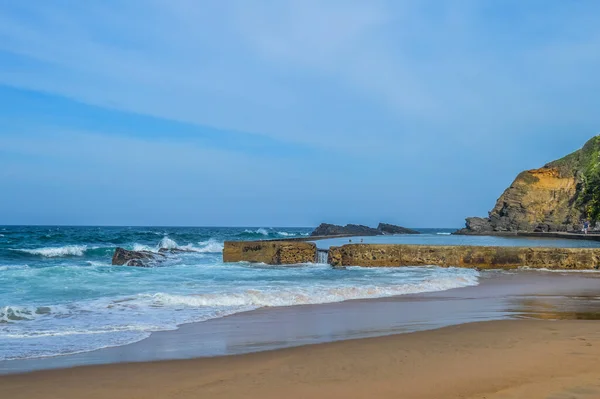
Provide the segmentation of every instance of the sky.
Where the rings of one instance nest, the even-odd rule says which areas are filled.
[[[231,226],[314,226],[321,222],[375,224],[381,221],[412,227],[462,227],[466,216],[485,216],[520,171],[538,167],[575,150],[600,131],[600,2],[593,0],[468,1],[302,0],[179,0],[32,1],[0,0],[0,224]]]

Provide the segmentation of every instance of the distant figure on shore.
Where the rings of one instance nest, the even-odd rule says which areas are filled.
[[[588,234],[589,226],[589,222],[588,220],[584,220],[583,225],[583,230],[584,234]]]

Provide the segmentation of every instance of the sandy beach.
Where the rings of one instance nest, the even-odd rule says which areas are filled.
[[[0,398],[42,398],[324,398],[337,397],[362,398],[600,398],[600,332],[597,309],[599,276],[595,273],[551,273],[522,271],[515,273],[483,273],[480,285],[440,292],[312,306],[299,306],[257,310],[211,321],[183,326],[178,330],[158,333],[138,343],[81,354],[1,363]]]
[[[322,344],[243,355],[201,359],[83,367],[0,377],[0,397],[17,399],[56,398],[271,398],[328,398],[335,397],[358,398],[593,398],[600,397],[600,371],[597,366],[600,353],[600,330],[596,321],[570,321],[513,320],[467,324],[423,332]]]

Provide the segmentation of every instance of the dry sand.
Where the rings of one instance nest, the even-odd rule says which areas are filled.
[[[223,357],[143,363],[117,364],[45,371],[0,377],[0,398],[14,399],[121,398],[259,398],[263,399],[328,398],[477,398],[497,399],[522,398],[533,399],[600,398],[600,322],[577,320],[546,321],[542,320],[508,320],[466,324],[429,331],[313,345],[274,351]]]

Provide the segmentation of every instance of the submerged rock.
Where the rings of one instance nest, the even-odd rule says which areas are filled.
[[[377,230],[382,234],[420,234],[420,232],[415,230],[410,229],[400,226],[389,224],[383,223],[379,223]]]
[[[467,218],[465,228],[456,232],[456,234],[484,234],[510,232],[562,232],[580,230],[582,219],[590,219],[592,227],[600,218],[600,146],[600,136],[596,136],[587,142],[583,148],[561,159],[549,163],[541,168],[525,171],[519,174],[510,186],[499,198],[487,218]]]
[[[157,261],[164,260],[164,254],[156,253],[148,251],[135,251],[127,250],[121,247],[117,247],[113,256],[112,261],[112,265],[121,265],[143,267],[149,267]]]

